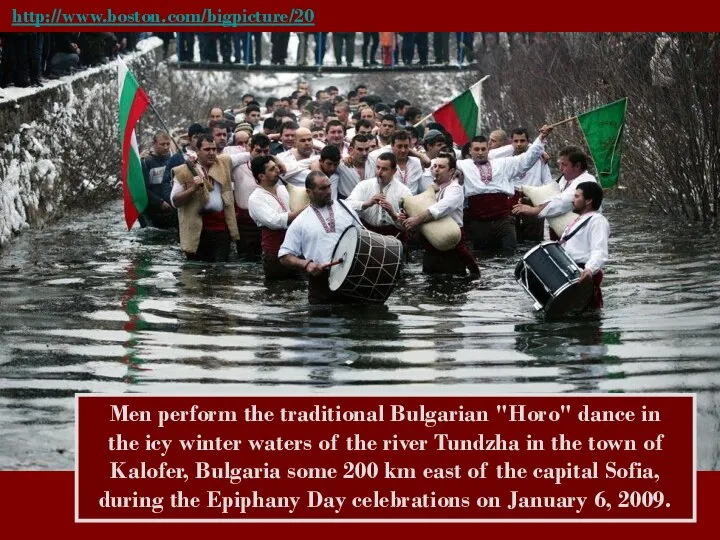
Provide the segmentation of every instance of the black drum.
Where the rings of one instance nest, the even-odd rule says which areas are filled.
[[[594,287],[592,280],[587,280],[580,282],[579,278],[582,271],[558,242],[548,241],[540,244],[526,253],[522,260],[515,267],[515,278],[519,283],[535,301],[535,310],[544,310],[547,315],[557,315],[582,309],[587,306],[592,296]]]

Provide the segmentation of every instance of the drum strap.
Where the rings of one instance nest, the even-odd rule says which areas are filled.
[[[564,244],[568,241],[576,234],[585,226],[589,223],[588,222],[592,219],[592,215],[584,221],[568,235],[566,237],[564,234],[560,241],[562,243],[560,244]]]
[[[359,224],[362,229],[366,229],[366,227],[356,218],[354,213],[350,211],[342,200],[338,199],[337,202],[350,214],[354,221],[355,221]]]

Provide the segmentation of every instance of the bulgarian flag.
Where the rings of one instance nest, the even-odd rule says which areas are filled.
[[[139,216],[146,208],[148,201],[135,132],[135,125],[149,104],[149,99],[123,61],[118,58],[119,133],[122,152],[122,178],[124,205],[124,214],[128,230],[132,228]]]
[[[468,142],[481,131],[481,125],[482,83],[490,76],[486,76],[448,103],[437,109],[433,114],[435,121],[443,125],[457,145],[461,146]]]

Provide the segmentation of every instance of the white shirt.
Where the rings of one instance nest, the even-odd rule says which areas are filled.
[[[223,153],[232,155],[247,154],[248,161],[242,166],[234,168],[232,172],[232,177],[235,202],[238,207],[242,209],[248,209],[248,200],[251,194],[256,189],[257,184],[251,170],[251,154],[248,152],[235,146],[227,146],[223,151]]]
[[[289,194],[286,187],[279,182],[276,187],[277,196],[283,204],[284,208],[272,194],[263,188],[258,188],[250,195],[248,208],[250,216],[256,223],[260,227],[266,227],[274,230],[283,229],[287,229],[287,224],[290,205],[289,204]]]
[[[582,216],[566,228],[561,239],[563,246],[572,259],[577,263],[582,263],[594,274],[604,267],[609,257],[608,252],[609,224],[605,216],[597,212],[592,212]],[[563,244],[562,240],[586,220],[587,224]]]
[[[569,182],[564,178],[560,180],[559,185],[561,193],[554,196],[540,204],[548,203],[538,215],[539,218],[549,218],[565,214],[573,209],[572,204],[577,186],[583,182],[597,182],[596,177],[585,171],[573,180]],[[602,212],[602,206],[599,211]]]
[[[283,243],[278,252],[279,258],[289,254],[309,260],[313,260],[317,264],[326,264],[332,261],[332,255],[339,239],[343,232],[349,227],[357,224],[357,216],[344,208],[338,201],[333,201],[332,205],[318,209],[327,224],[329,220],[331,207],[333,209],[335,224],[334,232],[326,232],[320,220],[315,213],[312,206],[308,206],[289,226]]]
[[[364,221],[373,226],[382,226],[393,225],[394,222],[383,208],[377,204],[363,210],[361,205],[376,194],[380,193],[382,189],[387,201],[391,204],[396,214],[400,214],[400,202],[407,196],[413,195],[408,187],[393,178],[387,186],[382,187],[377,178],[372,178],[361,182],[355,187],[345,203],[358,213]]]
[[[311,164],[319,159],[319,155],[313,153],[310,157],[298,160],[295,155],[295,149],[290,149],[275,156],[282,161],[286,167],[286,171],[282,176],[283,180],[296,186],[304,188],[307,175],[311,172],[309,168]]]
[[[463,187],[455,179],[450,182],[445,184],[436,194],[436,203],[428,208],[428,210],[436,221],[443,217],[449,216],[461,227],[463,227],[463,206],[465,197]]]
[[[362,176],[358,172],[354,166],[347,166],[342,160],[339,164],[336,173],[338,177],[338,190],[341,195],[345,197],[348,197],[356,186],[362,181],[374,177],[376,173],[375,165],[368,159],[365,163]]]
[[[487,184],[483,182],[479,168],[472,159],[459,160],[456,167],[461,170],[464,176],[465,197],[477,195],[495,193],[503,193],[509,196],[514,195],[516,185],[522,185],[521,176],[532,168],[544,150],[544,144],[538,137],[528,149],[522,155],[493,159],[480,166],[490,174],[490,180]]]

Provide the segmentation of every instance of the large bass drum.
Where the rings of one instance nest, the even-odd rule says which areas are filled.
[[[593,293],[593,280],[580,281],[580,275],[582,271],[558,242],[548,241],[540,244],[526,253],[522,260],[517,263],[515,270],[515,279],[535,301],[535,310],[544,310],[547,315],[558,315],[582,309],[588,305]]]
[[[350,298],[360,299],[375,303],[384,303],[394,289],[401,266],[403,254],[402,243],[394,237],[378,234],[369,230],[351,226],[343,232],[335,248],[332,259],[336,261],[342,258],[342,263],[331,267],[329,275],[329,289]]]

